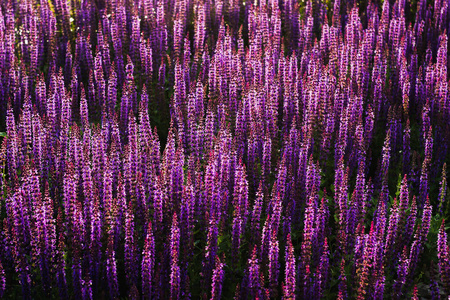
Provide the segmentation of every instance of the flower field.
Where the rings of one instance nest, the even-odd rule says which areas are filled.
[[[450,163],[450,91],[448,50],[450,34],[449,0],[118,0],[4,0],[0,2],[0,298],[9,299],[369,299],[446,299],[450,292],[450,197],[447,185],[447,167]]]

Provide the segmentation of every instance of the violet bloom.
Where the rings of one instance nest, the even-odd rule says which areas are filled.
[[[4,293],[6,289],[6,279],[5,272],[2,265],[1,260],[0,263],[0,298],[3,298]]]
[[[260,268],[259,263],[257,257],[257,249],[255,245],[252,254],[251,259],[248,260],[248,267],[246,277],[247,275],[247,292],[251,299],[261,299],[263,294],[262,285],[263,280],[262,279],[262,275],[260,272]]]
[[[214,270],[212,275],[212,279],[211,300],[217,300],[221,299],[222,288],[224,280],[225,272],[224,268],[225,264],[221,262],[219,258],[216,255],[216,266]]]
[[[270,292],[273,297],[276,297],[277,293],[277,291],[279,271],[280,264],[279,263],[279,243],[277,237],[277,232],[273,231],[271,237],[271,239],[269,245],[269,273],[268,271],[269,280]]]
[[[393,292],[392,297],[395,299],[399,299],[403,296],[404,296],[403,288],[406,282],[406,278],[408,275],[409,270],[408,266],[410,262],[407,255],[407,250],[406,246],[405,246],[402,253],[400,262],[399,263],[397,271],[397,278],[394,283],[393,286]]]
[[[340,266],[340,273],[339,280],[340,278],[338,290],[339,289],[337,300],[341,300],[347,299],[347,280],[345,272],[345,262],[344,258],[342,258]]]
[[[211,218],[209,222],[208,229],[206,245],[205,250],[205,256],[203,262],[202,274],[203,280],[203,287],[206,289],[209,285],[209,281],[211,277],[211,273],[214,266],[214,259],[216,258],[217,254],[218,247],[217,242],[218,233],[217,220]]]
[[[60,234],[57,253],[56,252],[57,258],[56,257],[57,272],[56,277],[58,289],[59,291],[59,295],[61,299],[67,299],[68,297],[67,283],[66,278],[66,273],[65,250],[64,235]]]
[[[178,220],[177,215],[178,214],[174,213],[172,221],[171,235],[170,242],[170,264],[171,268],[170,279],[170,300],[180,299],[180,268],[178,264],[179,257],[180,239],[180,230],[178,224]]]
[[[117,265],[115,256],[115,252],[113,246],[113,237],[111,234],[108,239],[108,244],[106,254],[106,272],[107,282],[109,290],[109,295],[111,299],[115,299],[119,297],[119,290],[117,272]]]
[[[321,254],[319,265],[316,272],[317,284],[318,284],[317,289],[317,296],[318,298],[322,298],[323,292],[324,292],[328,282],[330,262],[329,260],[330,252],[329,250],[327,238],[325,238],[324,243],[324,249],[322,255]]]
[[[420,195],[419,202],[419,206],[422,207],[425,201],[428,196],[429,188],[429,179],[431,163],[432,156],[433,142],[432,131],[430,126],[425,142],[425,157],[423,161],[420,179],[419,193]]]
[[[296,291],[296,266],[295,262],[296,260],[294,254],[294,249],[292,244],[290,232],[287,238],[286,248],[286,252],[285,256],[286,260],[285,273],[285,277],[283,287],[283,299],[295,299]]]
[[[152,299],[152,294],[153,276],[155,264],[155,241],[152,228],[151,222],[149,222],[144,248],[142,254],[142,263],[141,267],[142,277],[142,293],[144,299]]]
[[[449,292],[450,290],[450,250],[448,244],[448,239],[447,234],[445,230],[445,223],[443,219],[440,229],[438,233],[437,247],[437,251],[440,275],[446,291]]]
[[[124,247],[125,265],[127,281],[130,285],[136,282],[138,266],[137,265],[137,251],[135,241],[135,230],[134,228],[135,224],[134,215],[131,202],[130,202],[126,210],[125,215],[125,243]]]

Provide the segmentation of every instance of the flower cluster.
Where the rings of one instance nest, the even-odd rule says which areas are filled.
[[[450,291],[450,253],[444,220],[450,214],[446,169],[450,161],[450,92],[448,51],[450,24],[448,1],[364,1],[272,0],[251,1],[237,0],[105,0],[101,1],[35,0],[5,0],[0,2],[0,298],[49,299],[230,299],[384,299],[417,299]]]

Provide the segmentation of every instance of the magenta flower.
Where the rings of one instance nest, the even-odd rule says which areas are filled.
[[[285,275],[283,287],[283,299],[295,299],[296,293],[296,265],[295,261],[296,261],[294,254],[294,250],[291,239],[291,235],[289,233],[287,237],[286,252],[285,256],[286,260]]]

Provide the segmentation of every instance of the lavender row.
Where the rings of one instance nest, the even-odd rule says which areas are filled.
[[[450,213],[446,176],[450,135],[450,109],[448,45],[450,26],[448,1],[435,1],[432,6],[421,0],[414,4],[404,1],[365,2],[277,1],[156,1],[150,0],[98,1],[10,1],[0,4],[0,131],[4,131],[0,151],[0,298],[116,299],[274,299],[397,299],[427,297],[437,300],[450,291],[450,253],[445,223]]]

